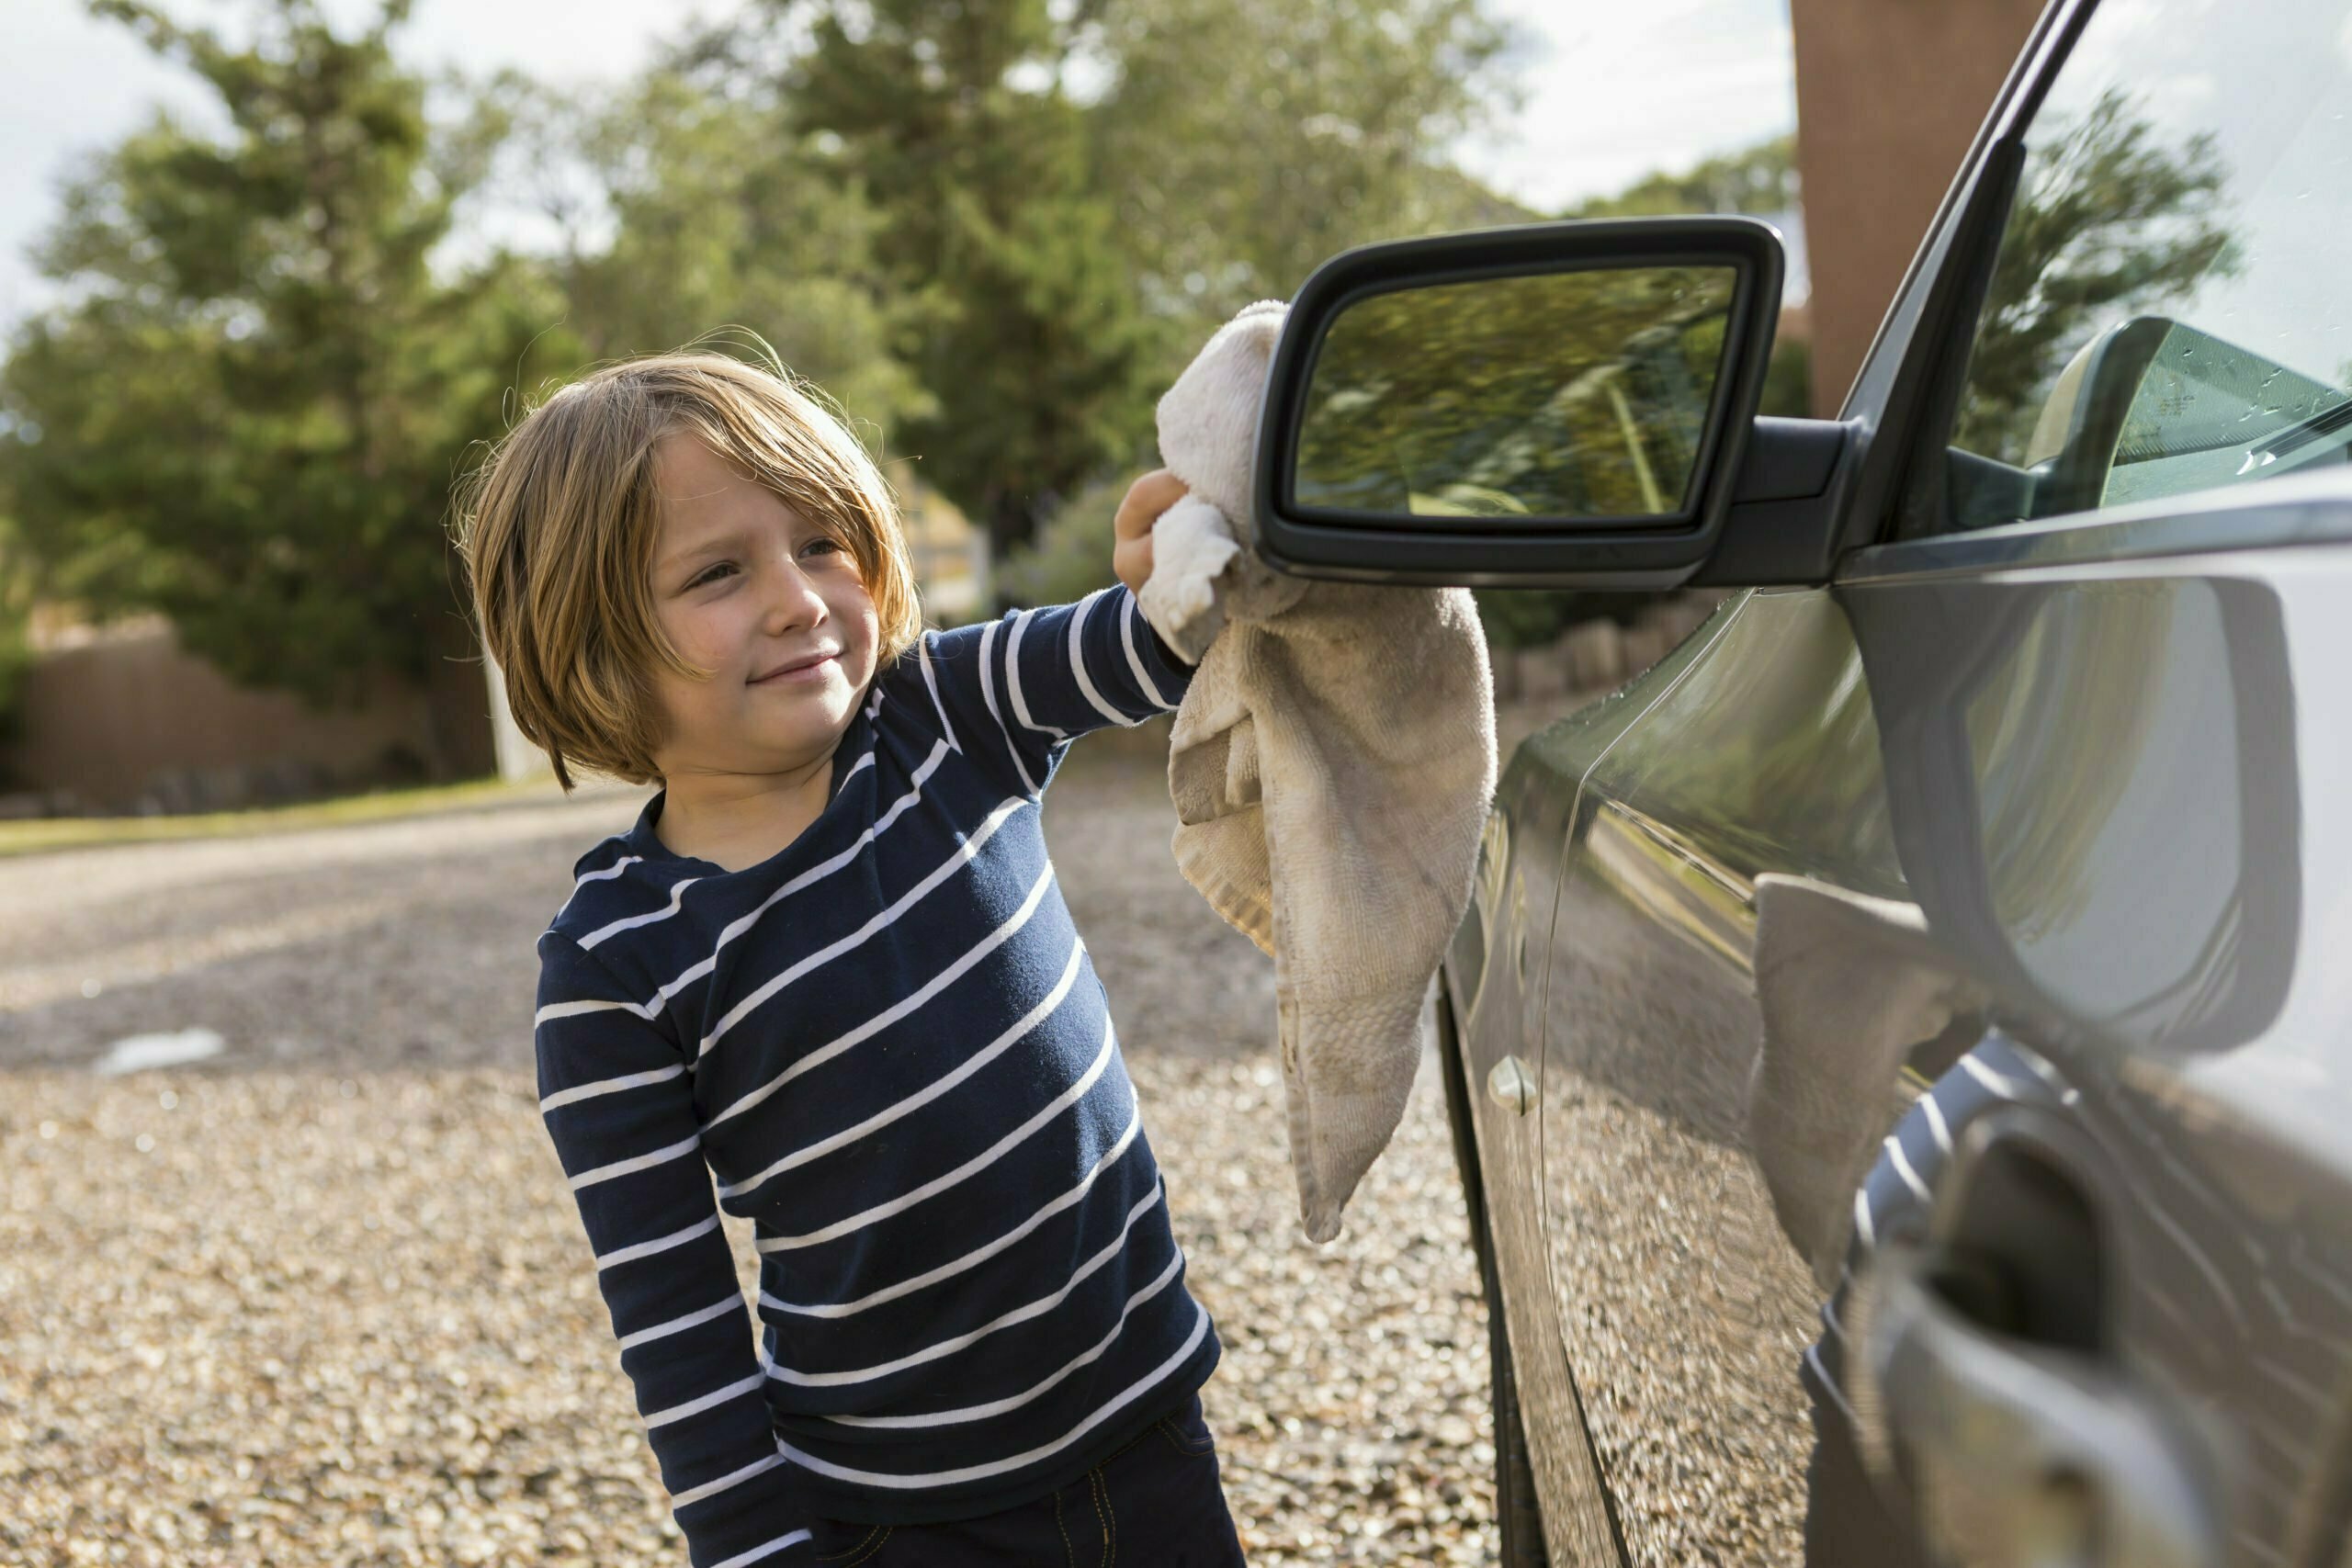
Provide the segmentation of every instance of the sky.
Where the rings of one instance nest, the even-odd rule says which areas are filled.
[[[1657,169],[1675,169],[1794,127],[1795,110],[1787,0],[1490,0],[1491,12],[1519,24],[1527,41],[1524,107],[1502,129],[1455,149],[1460,164],[1501,191],[1547,211],[1586,196],[1610,193]],[[76,159],[133,130],[159,103],[202,118],[205,95],[174,69],[154,61],[122,27],[89,19],[77,0],[8,0],[7,47],[0,51],[0,329],[52,298],[24,253],[57,214],[57,187]],[[725,16],[741,0],[418,0],[400,46],[412,63],[430,70],[454,64],[484,73],[511,64],[555,85],[607,82],[626,77],[691,15]],[[183,20],[232,25],[251,11],[242,0],[178,0],[169,8]]]

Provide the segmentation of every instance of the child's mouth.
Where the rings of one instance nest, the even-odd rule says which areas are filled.
[[[838,655],[828,654],[808,663],[772,671],[768,674],[754,677],[748,684],[779,684],[820,680],[838,661]]]

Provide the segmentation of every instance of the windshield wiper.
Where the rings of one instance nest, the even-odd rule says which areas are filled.
[[[2249,448],[2240,473],[2278,461],[2294,452],[2352,426],[2352,400],[2336,404],[2279,432],[2262,447]]]

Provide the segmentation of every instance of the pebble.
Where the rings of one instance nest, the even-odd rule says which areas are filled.
[[[338,1080],[302,1073],[90,1077],[40,1069],[6,1075],[0,1157],[0,1562],[205,1565],[560,1562],[676,1565],[684,1560],[616,1359],[582,1235],[538,1120],[532,1082],[512,1070],[465,1069]],[[1438,1088],[1427,1061],[1404,1127],[1353,1200],[1341,1237],[1320,1249],[1300,1235],[1271,1066],[1136,1052],[1128,1062],[1166,1177],[1191,1288],[1211,1313],[1226,1354],[1202,1397],[1251,1563],[1476,1564],[1493,1559],[1492,1454],[1484,1319]],[[749,1236],[730,1220],[749,1284]]]

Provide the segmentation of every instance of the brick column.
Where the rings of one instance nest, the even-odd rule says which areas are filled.
[[[2039,0],[1791,0],[1799,114],[1799,158],[1811,275],[1813,403],[1818,416],[1832,417],[1842,403],[1881,320],[1987,109],[2042,7]]]

